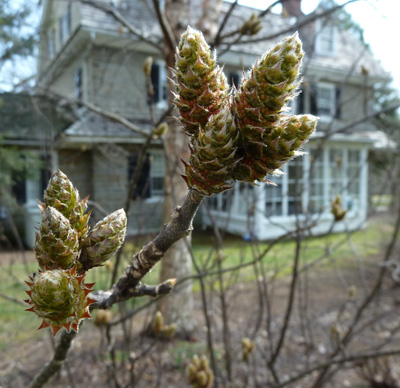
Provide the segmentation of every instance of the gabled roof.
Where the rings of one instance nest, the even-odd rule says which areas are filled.
[[[379,61],[374,58],[372,53],[350,32],[343,30],[338,31],[337,48],[338,55],[334,57],[325,57],[313,55],[310,51],[313,43],[306,40],[314,39],[310,29],[306,27],[304,31],[300,30],[300,36],[304,40],[307,54],[312,57],[311,66],[329,68],[339,72],[348,71],[353,68],[353,74],[361,74],[361,65],[366,69],[371,77],[386,79],[390,78],[389,74],[385,71]],[[263,17],[262,22],[263,27],[257,37],[244,37],[245,44],[234,44],[229,47],[229,51],[233,53],[247,54],[256,57],[261,55],[282,37],[294,31],[297,23],[302,18],[286,17],[271,12]],[[155,12],[150,0],[114,0],[115,7],[123,16],[126,20],[146,37],[156,41],[161,39],[161,33]],[[87,3],[81,3],[81,24],[88,29],[122,35],[126,32],[121,23],[108,13]],[[259,10],[237,4],[225,28],[224,33],[228,33],[237,29],[254,13],[258,14]],[[193,0],[187,16],[188,24],[195,27],[199,17],[202,0]],[[231,3],[223,2],[221,21],[231,7]],[[277,34],[282,31],[288,31],[280,36]],[[97,3],[104,5],[104,0]],[[309,14],[303,18],[310,18]]]
[[[65,139],[68,143],[78,143],[109,142],[138,143],[143,143],[143,136],[134,132],[122,124],[111,120],[94,113],[88,112],[84,112],[81,118],[64,131]],[[145,121],[130,121],[141,129],[149,132],[153,128],[149,122]]]
[[[42,96],[34,96],[24,93],[5,93],[0,95],[0,114],[1,118],[0,129],[0,136],[2,143],[7,144],[34,145],[43,143],[51,140],[71,123],[62,112],[56,108],[54,101]]]

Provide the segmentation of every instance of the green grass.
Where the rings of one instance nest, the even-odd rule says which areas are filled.
[[[36,329],[40,324],[40,319],[33,314],[25,311],[23,306],[4,299],[0,297],[0,350],[4,350],[10,344],[24,341],[37,335]],[[333,251],[332,256],[342,268],[348,266],[355,266],[356,260],[352,248],[346,238],[346,234],[337,234],[324,237],[307,238],[302,242],[301,259],[301,266],[314,261],[325,255],[328,249],[337,246]],[[374,222],[364,230],[353,233],[351,238],[359,256],[363,258],[378,254],[385,247],[385,243],[390,237],[392,226],[386,223],[380,223]],[[241,238],[228,236],[224,241],[223,259],[221,263],[222,268],[226,269],[251,262],[257,254],[269,246],[268,242],[256,244],[243,242]],[[290,272],[296,247],[296,243],[290,239],[276,244],[261,261],[265,270],[278,276],[284,276]],[[23,282],[28,279],[25,267],[22,263],[18,262],[11,267],[7,264],[0,265],[0,291],[21,300],[28,298],[24,291],[29,288]],[[194,233],[193,240],[193,254],[197,264],[203,269],[210,271],[217,271],[217,255],[214,248],[214,240],[211,235],[203,233]],[[106,289],[110,288],[112,270],[106,267],[100,267],[89,271],[86,282],[96,282],[95,289]],[[129,242],[125,246],[121,269],[128,264],[132,254],[140,248],[142,244]],[[256,276],[253,266],[249,265],[240,270],[237,280],[241,282],[252,282]],[[146,276],[145,282],[149,284],[157,284],[160,264],[150,273]],[[143,297],[129,302],[130,308],[133,303],[138,306],[147,301]],[[333,263],[329,260],[325,260],[319,264],[329,269]],[[29,263],[31,273],[37,271],[36,263]],[[194,282],[194,292],[199,290],[199,282]],[[225,273],[224,280],[229,283],[230,276]]]

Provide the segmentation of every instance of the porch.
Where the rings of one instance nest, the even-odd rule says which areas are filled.
[[[332,228],[334,232],[357,229],[363,227],[367,216],[368,150],[371,145],[370,139],[342,135],[336,137],[321,147],[316,139],[310,142],[305,149],[306,154],[291,161],[283,167],[283,175],[271,179],[277,186],[262,183],[254,186],[243,182],[235,182],[234,189],[208,199],[210,212],[204,211],[203,220],[205,225],[210,226],[215,222],[219,228],[246,238],[255,238],[261,240],[273,239],[296,230],[298,226],[305,228],[305,234],[321,235]],[[337,195],[341,195],[343,208],[348,210],[344,220],[334,224],[334,218],[331,212],[331,202]]]

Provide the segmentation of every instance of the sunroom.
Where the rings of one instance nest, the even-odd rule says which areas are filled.
[[[371,146],[372,141],[359,135],[339,134],[333,136],[327,141],[322,141],[323,133],[313,137],[305,149],[306,154],[291,161],[284,166],[282,175],[271,179],[277,186],[264,183],[256,185],[239,182],[235,182],[234,189],[208,199],[208,210],[203,213],[203,222],[208,226],[215,224],[220,228],[234,234],[240,235],[247,239],[267,240],[291,233],[300,227],[306,234],[318,235],[330,231],[337,232],[357,229],[365,225],[367,215],[368,157],[368,150]],[[346,216],[339,222],[335,222],[331,209],[332,200],[337,196],[341,197],[343,210],[347,210]]]

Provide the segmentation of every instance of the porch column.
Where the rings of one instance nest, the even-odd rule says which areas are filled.
[[[365,222],[368,210],[368,148],[363,148],[360,152],[360,163],[359,165],[361,170],[360,173],[360,214]]]
[[[265,224],[265,214],[266,210],[265,201],[266,200],[265,195],[265,183],[261,183],[254,188],[255,193],[255,211],[254,218],[255,228],[254,232],[255,232],[257,238],[263,239],[264,228]]]

